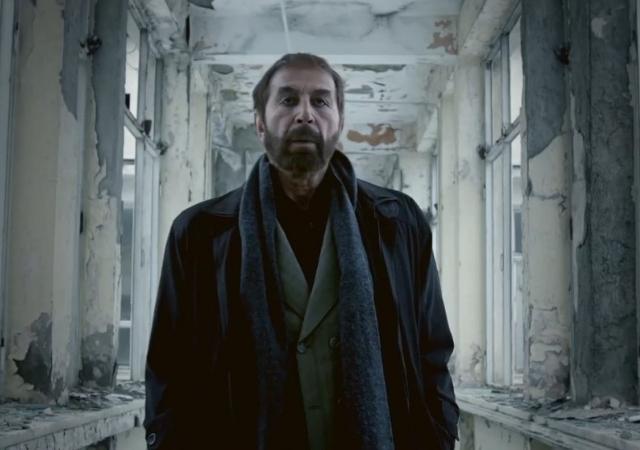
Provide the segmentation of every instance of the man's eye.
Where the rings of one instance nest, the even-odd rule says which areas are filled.
[[[280,102],[280,104],[287,106],[290,106],[295,104],[295,98],[291,97],[284,97]]]
[[[313,101],[314,105],[317,106],[328,106],[328,104],[326,100],[322,98],[315,98]]]

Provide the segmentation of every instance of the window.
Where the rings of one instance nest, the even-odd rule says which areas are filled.
[[[15,14],[15,1],[2,1],[0,5],[0,342],[0,384],[3,380],[5,356],[4,328],[5,296],[6,291],[5,282],[5,257],[8,240],[7,229],[8,183],[10,160],[10,150],[12,146],[12,139],[11,132],[12,128],[13,80],[14,46]]]
[[[158,151],[152,138],[156,132],[152,124],[157,123],[159,109],[154,108],[159,87],[161,66],[149,43],[148,33],[132,9],[128,15],[127,30],[125,93],[125,120],[122,170],[123,182],[121,198],[122,206],[121,267],[122,293],[121,297],[118,348],[118,379],[142,379],[144,375],[144,362],[152,314],[154,294],[157,282],[158,266],[157,237],[159,181]]]
[[[487,278],[487,382],[493,385],[509,385],[522,383],[524,367],[524,314],[522,288],[523,277],[522,256],[522,212],[521,133],[520,116],[522,104],[523,78],[519,10],[516,10],[505,31],[495,44],[486,65],[485,93],[486,105],[486,133],[488,152],[486,160],[486,182]]]

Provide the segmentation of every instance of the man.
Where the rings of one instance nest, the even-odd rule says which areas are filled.
[[[453,348],[432,253],[430,229],[415,202],[402,193],[378,187],[357,179],[347,158],[336,148],[343,127],[344,87],[340,76],[321,58],[308,54],[289,54],[279,59],[264,75],[253,91],[256,131],[266,151],[241,189],[187,209],[175,220],[167,243],[147,361],[146,430],[149,449],[386,450],[452,449],[457,435],[458,413],[447,363]]]

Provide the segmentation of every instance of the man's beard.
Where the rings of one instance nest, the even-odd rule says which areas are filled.
[[[334,151],[339,138],[339,133],[332,135],[325,141],[320,133],[316,132],[313,128],[303,125],[291,131],[282,137],[277,136],[273,134],[267,129],[265,131],[265,147],[271,163],[281,170],[300,176],[317,172],[326,167]],[[308,141],[313,143],[315,147],[313,151],[306,150],[291,151],[290,147],[295,141]]]

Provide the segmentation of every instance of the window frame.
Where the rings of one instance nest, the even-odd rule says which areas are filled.
[[[640,43],[638,40],[638,33],[640,33],[640,0],[636,0],[636,9],[635,7],[636,22],[635,45],[636,45],[635,86],[632,86],[635,91],[635,101],[634,108],[635,112],[634,129],[634,187],[636,229],[636,295],[638,344],[640,345],[640,245],[637,244],[640,240]],[[638,374],[637,378],[640,382],[640,354],[638,360]],[[640,399],[640,392],[637,397]]]
[[[13,144],[14,100],[15,69],[17,46],[17,29],[16,25],[17,13],[17,0],[12,0],[0,2],[0,384],[4,382],[6,369],[5,365],[6,357],[6,310],[7,306],[6,261],[8,242],[9,180],[10,176],[11,156]]]
[[[162,67],[161,56],[151,42],[148,26],[136,7],[135,2],[130,2],[128,12],[137,26],[140,34],[138,73],[138,91],[136,108],[137,116],[125,105],[123,113],[125,127],[135,138],[135,160],[134,199],[132,233],[131,292],[130,302],[131,312],[130,320],[119,320],[119,328],[130,328],[129,351],[129,365],[118,367],[118,380],[141,380],[144,376],[145,360],[154,304],[154,293],[158,280],[159,255],[158,250],[159,184],[159,159],[161,152],[156,142],[159,135],[157,124],[160,119],[160,114]],[[144,126],[146,120],[151,120],[151,129],[147,135]]]
[[[439,210],[438,212],[440,189],[440,175],[439,160],[440,156],[436,147],[431,153],[430,164],[430,181],[431,185],[430,196],[430,204],[429,209],[431,214],[432,224],[431,222],[432,244],[432,252],[437,261],[439,257],[439,250],[440,243],[438,238],[439,234]]]
[[[517,117],[511,120],[510,59],[509,36],[521,18],[521,5],[518,1],[501,33],[492,46],[485,63],[485,138],[487,150],[485,160],[485,214],[486,314],[486,380],[489,385],[509,386],[523,383],[522,374],[515,373],[515,356],[513,337],[514,331],[512,285],[513,278],[512,219],[513,210],[512,199],[512,168],[511,145],[522,133],[521,115],[523,110],[523,103]],[[502,280],[498,287],[495,282],[495,270],[493,232],[494,228],[494,195],[493,188],[495,161],[502,157],[502,171],[501,175],[503,211],[501,224],[502,242],[501,262]],[[494,64],[499,64],[500,90],[499,112],[501,121],[500,126],[501,133],[498,139],[493,140],[495,111],[493,107],[494,84]],[[496,304],[494,297],[497,288],[502,292],[500,305]],[[503,325],[496,328],[498,319],[499,314]],[[501,348],[501,355],[496,349],[497,343]],[[497,373],[501,373],[501,380],[493,374]]]

